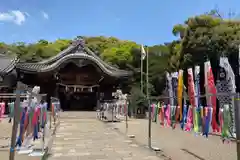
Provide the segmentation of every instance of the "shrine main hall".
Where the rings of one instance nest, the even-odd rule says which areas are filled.
[[[128,90],[128,86],[131,82],[133,72],[122,70],[109,64],[101,59],[91,50],[86,46],[83,40],[79,39],[72,42],[69,47],[54,56],[36,63],[21,63],[18,58],[5,55],[4,54],[0,55],[0,76],[1,92],[6,92],[13,93],[14,89],[18,80],[31,87],[40,86],[40,93],[44,93],[47,94],[46,101],[50,102],[51,97],[57,97],[60,101],[61,106],[63,110],[92,110],[100,104],[100,101],[109,100],[113,99],[112,93],[118,88],[124,89]]]

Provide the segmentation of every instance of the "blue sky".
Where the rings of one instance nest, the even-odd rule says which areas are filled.
[[[101,35],[106,36],[114,36],[126,40],[133,40],[140,44],[152,45],[172,41],[170,40],[176,39],[171,32],[172,28],[175,24],[182,23],[190,16],[200,14],[215,8],[218,8],[221,14],[227,17],[230,11],[235,13],[234,18],[238,17],[240,11],[237,10],[240,4],[239,0],[169,0],[85,0],[1,0],[0,9],[0,40],[9,43],[18,41],[29,42],[34,42],[40,39],[55,40],[59,38],[73,38],[79,35],[88,36],[97,36]]]

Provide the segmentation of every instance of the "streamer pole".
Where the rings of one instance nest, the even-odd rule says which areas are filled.
[[[42,153],[44,153],[45,147],[45,124],[43,125],[43,129],[42,142]],[[44,121],[44,123],[45,123],[45,122]]]
[[[51,128],[52,124],[52,107],[53,103],[52,102],[53,102],[51,98],[50,103],[51,101],[50,107],[50,111],[49,115],[50,113],[49,117],[50,121],[49,127],[51,130],[52,126]]]
[[[236,97],[235,95],[234,103],[235,101],[234,105],[235,105],[234,109],[235,107],[235,120],[236,124],[239,124],[240,122],[240,96],[238,92]],[[237,145],[236,143],[237,149],[237,160],[240,160],[240,127],[239,125],[235,125],[236,129],[236,139]]]
[[[126,107],[125,115],[126,129],[126,134],[128,131],[128,106],[127,99],[125,103]]]
[[[151,150],[152,147],[151,146],[151,109],[149,97],[149,76],[148,78],[149,74],[149,63],[148,65],[149,61],[148,48],[147,46],[146,59],[146,95],[148,107],[148,115],[149,113],[148,118],[149,118],[148,121],[149,119],[148,130],[148,146]]]
[[[20,96],[21,86],[20,82],[17,83],[16,98],[16,102],[14,108],[14,120],[12,128],[11,144],[10,151],[10,153],[9,160],[14,160],[15,158],[15,146],[17,134],[16,134],[18,129],[18,125],[20,117]]]

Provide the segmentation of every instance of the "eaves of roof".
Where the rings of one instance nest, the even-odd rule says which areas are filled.
[[[53,63],[49,64],[43,63],[18,63],[16,66],[16,68],[23,70],[21,71],[32,72],[39,72],[41,73],[48,72],[52,71],[56,69],[62,65],[66,62],[69,62],[75,59],[85,59],[90,61],[94,63],[93,64],[97,65],[103,72],[111,76],[116,77],[127,77],[132,75],[133,73],[128,71],[120,70],[119,69],[115,70],[110,69],[104,65],[104,64],[94,57],[90,55],[83,53],[71,53],[73,54],[68,54],[62,57]]]
[[[112,72],[122,73],[123,75],[127,73],[129,74],[127,75],[131,75],[134,73],[127,71],[121,70],[111,65],[104,61],[96,55],[93,51],[83,44],[82,40],[75,40],[77,41],[73,41],[73,43],[66,49],[62,51],[58,54],[55,56],[37,63],[37,64],[44,65],[52,65],[50,64],[54,63],[64,57],[70,54],[74,54],[76,53],[83,52],[87,55],[91,56],[97,60],[99,62],[97,63],[102,63],[108,70],[112,70]]]
[[[0,75],[3,76],[7,74],[13,70],[18,62],[19,62],[19,59],[16,57],[11,57],[7,55],[0,54]]]

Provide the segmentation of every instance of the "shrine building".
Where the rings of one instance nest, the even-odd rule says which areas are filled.
[[[133,73],[130,71],[121,70],[105,62],[101,59],[85,45],[83,40],[79,40],[73,41],[69,47],[59,53],[55,56],[36,63],[21,63],[18,58],[4,55],[0,55],[0,82],[1,92],[8,92],[12,93],[17,81],[20,81],[32,87],[36,86],[40,86],[40,93],[47,93],[47,101],[50,102],[50,97],[58,97],[60,101],[62,109],[67,110],[92,110],[97,106],[98,106],[101,100],[109,100],[113,99],[112,93],[115,92],[117,88],[120,88],[124,91],[131,82]]]

